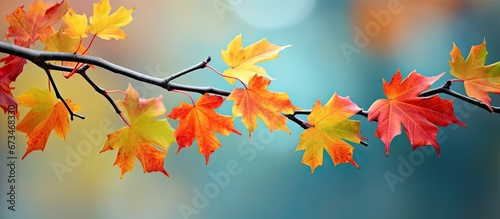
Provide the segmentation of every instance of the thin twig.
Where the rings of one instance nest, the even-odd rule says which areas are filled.
[[[311,127],[308,123],[303,120],[302,120],[298,118],[293,114],[284,114],[285,118],[286,117],[290,120],[296,123],[301,127],[304,129],[307,129]]]
[[[285,117],[296,123],[304,129],[307,129],[311,127],[310,123],[296,117],[296,115],[300,115],[310,114],[311,111],[309,110],[296,110],[294,114],[284,114]],[[368,143],[362,140],[359,143],[365,146],[368,146]]]
[[[206,65],[211,61],[211,57],[209,55],[205,60],[191,67],[181,71],[173,74],[169,76],[164,78],[164,83],[168,84],[171,81],[186,74],[196,70],[205,68]]]
[[[447,94],[469,103],[477,106],[489,112],[491,112],[490,108],[485,104],[477,99],[466,96],[455,91],[450,88],[453,81],[449,80],[443,85],[437,88],[431,89],[423,92],[419,94],[419,96],[424,97],[426,97],[441,93]],[[493,113],[500,113],[500,107],[492,106]]]
[[[95,91],[105,97],[105,98],[112,106],[117,114],[121,114],[122,113],[115,102],[109,95],[106,91],[106,90],[97,85],[87,74],[86,71],[82,71],[84,72],[77,72],[77,74],[79,74],[92,86]]]
[[[72,120],[76,117],[81,119],[85,119],[85,117],[81,115],[74,113],[69,106],[63,97],[62,97],[50,72],[48,69],[44,69],[45,72],[51,84],[54,89],[55,94],[58,99],[62,102],[70,114],[71,121]]]
[[[294,111],[294,115],[300,115],[298,114],[304,115],[308,115],[312,112],[311,111],[310,109],[306,110],[298,110]],[[360,115],[365,117],[368,117],[368,112],[364,110],[361,110],[355,114]]]

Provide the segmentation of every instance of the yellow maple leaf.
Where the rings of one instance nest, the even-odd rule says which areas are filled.
[[[82,54],[86,50],[83,44],[80,39],[70,38],[64,31],[60,30],[47,37],[42,38],[41,40],[45,45],[44,51],[48,51],[61,52],[72,53],[76,52],[78,54]],[[78,63],[66,61],[61,63],[66,66],[71,66],[73,67]],[[58,61],[51,61],[52,63],[56,63]]]
[[[119,28],[126,25],[132,21],[131,13],[136,8],[129,9],[125,9],[122,5],[117,11],[110,15],[111,8],[110,4],[108,0],[101,0],[100,2],[93,5],[93,16],[90,17],[90,32],[98,36],[103,39],[108,40],[112,38],[117,40],[126,38],[126,34]]]
[[[241,80],[245,83],[248,84],[251,78],[256,74],[262,76],[269,77],[264,68],[254,65],[260,62],[271,60],[279,57],[279,52],[284,49],[292,45],[280,46],[272,44],[265,38],[243,49],[241,34],[237,36],[229,43],[226,51],[221,51],[222,58],[227,65],[231,67],[223,72],[223,75],[235,77]],[[230,78],[225,78],[229,83],[234,84],[234,79]]]
[[[73,9],[69,7],[68,11],[62,18],[67,28],[65,30],[65,34],[69,37],[74,39],[78,39],[85,38],[88,36],[88,32],[90,27],[88,26],[87,17],[85,13],[82,15],[76,14]]]
[[[47,90],[43,90],[33,87],[31,89],[16,97],[16,99],[20,105],[30,107],[32,108],[24,118],[20,121],[15,130],[26,133],[28,138],[27,146],[28,146],[26,151],[22,158],[23,159],[34,150],[44,150],[51,131],[53,130],[58,137],[65,139],[66,133],[70,129],[68,116],[69,112],[61,101],[56,101],[51,93]],[[71,103],[69,99],[65,100],[73,112],[79,111],[80,107],[81,106]]]
[[[323,108],[319,99],[312,109],[311,113],[308,117],[308,121],[312,126],[302,132],[298,146],[295,151],[305,150],[302,160],[302,163],[310,166],[312,175],[316,167],[323,164],[323,149],[326,150],[335,165],[342,163],[350,162],[357,168],[359,168],[358,164],[353,160],[352,155],[354,148],[343,140],[344,139],[352,142],[359,143],[363,139],[359,132],[360,122],[347,119],[361,110],[361,109],[348,98],[344,98],[339,96],[335,93]]]
[[[134,169],[134,155],[138,158],[142,165],[145,173],[157,171],[161,172],[167,176],[169,176],[163,166],[164,160],[169,147],[175,140],[173,136],[173,130],[165,118],[157,119],[165,114],[166,110],[162,102],[162,95],[156,98],[146,99],[139,98],[137,91],[130,85],[126,91],[126,98],[122,101],[117,101],[118,106],[123,110],[124,115],[128,120],[131,126],[126,126],[108,135],[108,138],[101,152],[118,148],[118,153],[114,165],[118,165],[121,169],[121,179],[127,171]]]

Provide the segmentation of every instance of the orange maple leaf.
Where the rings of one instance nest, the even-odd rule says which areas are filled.
[[[124,101],[117,101],[118,105],[131,125],[126,126],[108,135],[104,146],[101,152],[119,148],[117,156],[114,165],[118,165],[121,170],[121,179],[127,171],[134,169],[134,155],[138,158],[142,165],[145,173],[157,171],[161,172],[167,176],[169,176],[163,166],[165,157],[167,153],[169,146],[174,142],[173,131],[166,119],[157,119],[165,114],[166,110],[162,102],[162,95],[156,98],[144,99],[140,98],[136,90],[130,84],[126,91],[126,96]]]
[[[337,164],[351,162],[357,169],[360,166],[353,160],[352,156],[354,148],[343,140],[347,140],[352,142],[359,143],[363,138],[359,132],[360,122],[347,119],[362,110],[347,97],[345,98],[339,96],[335,93],[327,103],[322,108],[320,100],[317,100],[308,118],[311,127],[303,131],[296,151],[305,150],[302,160],[302,163],[311,167],[311,174],[313,174],[316,167],[323,164],[323,149],[325,149],[331,158],[336,167]]]
[[[24,5],[17,8],[10,14],[6,18],[10,25],[7,31],[6,37],[8,38],[12,37],[19,42],[27,42],[31,44],[45,36],[51,35],[55,31],[52,26],[54,23],[58,22],[66,11],[68,7],[67,3],[64,1],[51,5],[46,3],[42,0],[38,0],[30,5],[27,12],[23,11]]]
[[[117,11],[110,15],[111,8],[110,4],[108,0],[102,0],[98,3],[95,3],[93,7],[93,16],[90,17],[90,32],[98,36],[103,39],[108,40],[112,38],[117,40],[126,38],[126,34],[119,28],[128,24],[133,20],[131,14],[135,8],[129,9],[125,9],[122,5]]]
[[[33,87],[31,89],[16,97],[16,99],[20,105],[30,107],[32,108],[24,118],[20,121],[15,130],[26,133],[28,138],[27,146],[28,146],[26,151],[22,158],[23,159],[34,150],[44,150],[44,149],[52,129],[58,137],[65,139],[66,133],[70,130],[69,121],[69,112],[61,101],[56,101],[51,93],[47,90],[43,90]],[[71,103],[67,98],[66,101],[72,111],[75,112],[81,108],[76,104]]]
[[[235,77],[247,84],[255,74],[268,77],[268,75],[263,67],[254,65],[260,62],[268,61],[279,57],[279,52],[284,49],[292,45],[279,46],[269,43],[265,38],[245,48],[242,47],[242,40],[241,34],[237,36],[229,43],[226,51],[221,51],[222,58],[227,65],[231,67],[223,72],[223,75]],[[234,84],[234,78],[225,78],[229,83]]]
[[[227,98],[227,100],[233,100],[234,104],[232,109],[233,117],[242,116],[242,120],[249,132],[249,137],[251,137],[252,132],[257,128],[257,117],[259,117],[271,131],[276,130],[282,130],[290,134],[291,134],[286,125],[287,118],[279,113],[289,114],[293,114],[295,109],[299,109],[292,104],[286,92],[274,92],[267,90],[268,87],[271,81],[262,76],[254,75],[252,79],[249,82],[247,89],[235,88]]]
[[[453,48],[450,54],[453,59],[449,62],[451,69],[451,74],[458,78],[463,80],[466,93],[469,96],[477,99],[481,101],[489,107],[492,112],[491,103],[490,105],[491,99],[488,95],[488,92],[499,94],[500,92],[500,61],[485,67],[485,64],[488,53],[486,49],[486,41],[484,40],[482,44],[472,47],[466,60],[465,61],[459,48],[453,42]]]
[[[200,153],[206,156],[206,164],[208,164],[210,154],[220,147],[221,145],[214,132],[227,136],[232,132],[241,135],[233,126],[233,122],[231,117],[222,115],[214,111],[214,109],[219,108],[225,99],[216,95],[205,94],[200,97],[194,105],[183,102],[180,102],[181,106],[172,110],[168,116],[170,119],[181,120],[174,134],[175,137],[179,146],[178,153],[182,148],[191,146],[196,136]]]
[[[432,145],[440,156],[440,149],[436,139],[438,129],[437,125],[445,127],[452,123],[460,124],[465,127],[465,124],[460,121],[455,117],[452,102],[452,100],[443,100],[437,95],[429,97],[419,97],[418,95],[425,90],[430,88],[430,85],[439,79],[445,73],[432,77],[426,77],[419,74],[415,71],[411,72],[404,81],[399,70],[388,84],[384,79],[383,89],[388,99],[380,99],[374,102],[368,111],[368,121],[378,120],[376,135],[385,143],[386,155],[389,154],[390,143],[395,136],[401,134],[401,123],[405,127],[405,131],[414,150],[420,146]]]

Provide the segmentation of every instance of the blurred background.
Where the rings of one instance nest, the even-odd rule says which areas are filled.
[[[318,167],[312,176],[308,166],[300,164],[303,152],[295,152],[302,129],[294,123],[287,122],[292,135],[277,131],[270,133],[261,122],[251,141],[239,118],[235,118],[235,126],[243,135],[220,136],[223,147],[213,153],[207,166],[195,143],[175,156],[177,145],[173,144],[165,160],[165,167],[171,177],[167,178],[159,173],[144,174],[139,162],[120,181],[120,168],[113,166],[117,150],[99,154],[110,128],[117,129],[124,125],[108,103],[77,75],[66,81],[58,72],[53,72],[62,94],[81,106],[86,119],[73,121],[65,141],[54,136],[50,138],[44,152],[36,151],[23,160],[17,159],[16,212],[7,211],[7,162],[6,131],[1,131],[0,206],[1,218],[305,218],[497,218],[500,212],[500,117],[459,101],[454,102],[457,117],[467,124],[467,128],[452,126],[440,129],[438,139],[441,149],[441,158],[430,146],[413,151],[404,133],[392,140],[390,156],[385,156],[383,143],[374,136],[376,124],[359,115],[352,118],[361,121],[361,132],[368,140],[369,146],[355,145],[354,158],[361,168],[357,169],[349,164],[334,166],[326,153],[323,166]],[[500,2],[483,0],[379,0],[375,1],[279,0],[229,0],[139,1],[111,0],[112,12],[122,5],[127,8],[136,7],[132,15],[134,20],[124,28],[128,39],[120,41],[96,40],[89,53],[134,70],[158,77],[163,77],[198,63],[208,56],[212,57],[211,65],[222,72],[226,67],[219,54],[236,35],[242,34],[244,47],[264,38],[277,45],[294,45],[280,53],[280,58],[261,64],[274,79],[269,90],[287,91],[294,105],[309,109],[319,97],[325,104],[334,92],[349,97],[362,108],[368,109],[375,100],[385,97],[382,90],[382,78],[389,80],[399,68],[406,77],[413,69],[426,76],[447,72],[433,87],[439,86],[452,77],[448,63],[453,41],[467,55],[471,46],[487,40],[488,64],[500,60]],[[167,111],[188,100],[185,95],[167,92],[159,88],[139,83],[100,69],[93,69],[89,74],[99,85],[109,90],[124,90],[130,82],[145,99],[162,95]],[[198,86],[212,86],[227,90],[233,87],[210,70],[203,69],[177,79],[177,83]],[[14,96],[32,87],[47,88],[46,74],[30,63],[15,83]],[[1,1],[0,16],[6,16],[22,3],[27,8],[31,1]],[[76,12],[91,15],[93,1],[69,1]],[[17,132],[17,154],[20,158],[27,148],[24,133]],[[228,101],[218,111],[229,116],[232,103]],[[0,124],[6,128],[7,116],[0,116]],[[463,93],[463,86],[455,83],[452,88]],[[0,30],[6,30],[9,24],[2,19]],[[492,105],[500,105],[500,98],[493,96]],[[29,110],[21,107],[21,116]],[[37,44],[33,48],[43,49],[43,45]],[[177,121],[168,120],[176,128]]]

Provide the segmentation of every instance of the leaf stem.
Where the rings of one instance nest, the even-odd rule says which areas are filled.
[[[132,126],[130,124],[123,115],[124,114],[120,113],[118,114],[124,123],[129,127]]]
[[[127,94],[123,91],[119,90],[106,90],[104,91],[108,94],[115,93],[119,93],[125,95]]]
[[[80,35],[80,40],[77,48],[73,53],[73,54],[77,54],[77,53],[81,46],[83,42],[83,39]]]
[[[460,82],[464,82],[464,80],[460,79],[453,79],[449,80],[451,82],[449,83]]]
[[[186,95],[190,98],[192,105],[195,105],[194,101],[192,97],[188,92],[180,90],[172,90],[171,92],[181,93]]]
[[[74,75],[77,69],[82,67],[85,64],[83,63],[78,62],[75,66],[73,70],[68,75],[64,75],[65,78],[67,79]],[[90,48],[93,43],[95,38],[96,38],[97,34],[94,34],[89,44],[82,54],[83,55],[87,53],[87,52]],[[82,39],[80,36],[80,43],[78,48],[74,53],[75,55],[78,50],[82,41]]]
[[[243,81],[236,77],[225,75],[224,75],[219,71],[213,67],[207,64],[206,67],[212,70],[216,73],[223,77],[228,78],[234,79],[238,81],[243,85],[246,90],[247,88],[247,87],[245,83]]]
[[[85,55],[92,45],[97,35],[98,34],[94,34],[92,38],[91,39],[91,40],[89,44],[82,54],[83,55]]]

